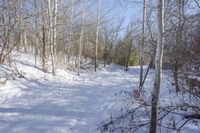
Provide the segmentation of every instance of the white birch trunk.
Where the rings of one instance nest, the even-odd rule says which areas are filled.
[[[97,70],[96,71],[97,67],[97,63],[98,51],[99,37],[99,30],[100,16],[100,15],[101,1],[102,0],[98,0],[98,4],[97,5],[98,7],[97,12],[97,16],[96,29],[96,38],[95,51],[95,73]]]
[[[164,0],[157,0],[158,2],[157,12],[158,28],[158,39],[156,51],[155,64],[155,74],[154,85],[152,94],[151,109],[151,120],[150,129],[150,133],[156,133],[157,127],[157,108],[159,100],[160,85],[161,81],[162,65],[163,46],[164,41],[163,37],[164,29]]]
[[[41,54],[42,58],[42,68],[43,72],[46,72],[46,43],[45,28],[45,15],[44,10],[45,12],[44,8],[45,10],[44,1],[45,0],[41,0],[41,4],[42,16],[42,51],[41,52],[42,56]],[[37,49],[37,44],[36,46],[36,51]]]
[[[37,8],[37,0],[34,0],[34,12],[35,26],[35,48],[34,52],[35,58],[35,68],[37,65],[37,52],[38,54],[37,47],[37,40],[38,42],[37,37],[37,32],[38,34],[37,29],[38,26],[37,21],[37,14],[38,16],[37,11],[38,13]]]
[[[20,38],[20,43],[22,47],[23,45],[25,52],[27,52],[26,48],[24,44],[24,20],[23,7],[23,0],[20,0],[20,31],[21,29]]]
[[[49,29],[50,27],[49,35],[50,51],[51,58],[52,68],[52,75],[54,76],[56,75],[55,70],[55,52],[54,54],[55,49],[54,49],[56,44],[55,37],[56,39],[55,25],[56,21],[55,23],[56,16],[55,13],[57,13],[57,0],[51,1],[52,0],[48,0],[48,4],[49,18]],[[53,12],[52,10],[53,8]]]
[[[140,91],[142,87],[143,75],[143,66],[144,54],[144,50],[145,36],[145,31],[146,17],[146,0],[144,0],[143,3],[143,15],[142,30],[142,42],[140,48],[140,81],[139,85]]]
[[[55,76],[56,74],[56,64],[55,60],[56,52],[57,36],[57,11],[58,7],[57,9],[58,5],[58,1],[56,0],[54,0],[54,4],[53,2],[54,7],[54,11],[52,12],[54,12],[53,21],[53,50],[52,51],[53,53],[52,58],[53,56],[52,61],[52,75]]]
[[[29,50],[29,46],[27,44],[27,38],[26,29],[26,25],[24,23],[24,37],[23,35],[24,42],[24,46],[27,47],[25,48]]]
[[[79,43],[79,49],[78,64],[78,77],[80,74],[80,67],[81,63],[82,49],[83,41],[84,27],[85,20],[86,10],[86,0],[82,0],[83,6],[83,11],[82,22],[81,31]]]
[[[68,49],[67,53],[68,55],[67,54],[68,58],[67,56],[68,60],[68,64],[70,62],[71,56],[71,52],[70,51],[73,44],[73,24],[74,10],[74,0],[71,0],[71,10],[70,23],[70,40],[69,45],[67,51]]]

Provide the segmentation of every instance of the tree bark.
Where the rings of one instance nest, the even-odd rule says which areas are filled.
[[[46,42],[45,27],[45,19],[44,8],[45,8],[44,4],[44,0],[41,1],[42,15],[42,68],[43,72],[46,72]]]
[[[71,0],[71,10],[70,23],[70,40],[69,45],[67,49],[67,60],[69,64],[71,57],[72,53],[71,55],[72,51],[70,51],[72,47],[73,43],[73,23],[74,19],[73,21],[74,13],[74,6],[73,8],[74,4],[74,0]]]
[[[96,31],[96,39],[95,52],[95,64],[94,69],[95,67],[95,73],[97,71],[96,68],[97,70],[97,65],[98,51],[99,37],[99,30],[100,16],[100,15],[101,1],[102,0],[98,0],[98,4],[97,17]]]
[[[81,61],[82,51],[83,41],[84,27],[85,20],[86,10],[86,0],[82,0],[83,6],[83,11],[82,22],[81,31],[79,43],[79,49],[78,64],[78,77],[80,74],[80,69]]]
[[[142,42],[140,48],[140,80],[139,87],[141,90],[143,78],[143,66],[144,54],[144,50],[145,36],[145,30],[146,16],[146,0],[144,0],[143,3],[143,15],[142,30]]]
[[[155,74],[154,85],[152,94],[151,107],[151,114],[150,133],[156,133],[157,127],[157,108],[159,99],[160,85],[161,80],[162,66],[163,47],[164,38],[163,40],[164,27],[163,25],[164,23],[164,0],[157,0],[158,2],[157,10],[158,30],[158,39],[156,51],[155,64]]]
[[[37,46],[37,26],[38,28],[37,19],[37,11],[38,13],[37,8],[37,0],[34,0],[34,10],[35,24],[35,52],[34,50],[35,58],[35,68],[37,65],[37,53],[38,55]],[[43,9],[42,5],[41,6]],[[42,1],[42,3],[43,3],[43,2]],[[42,10],[42,12],[43,12],[43,11]]]
[[[49,32],[50,48],[51,62],[52,64],[52,75],[54,76],[56,75],[55,68],[55,54],[56,38],[57,34],[56,29],[56,25],[57,19],[56,21],[57,9],[57,0],[52,1],[50,0],[48,1],[49,21],[49,26],[50,30]],[[53,8],[53,12],[52,10]]]
[[[54,0],[53,7],[54,7],[53,10],[54,8],[53,13],[53,43],[52,48],[53,46],[52,54],[53,52],[52,57],[53,57],[52,60],[52,75],[55,76],[56,74],[56,69],[55,71],[56,67],[56,63],[55,60],[56,52],[55,54],[56,50],[57,38],[57,11],[58,1],[56,0]]]

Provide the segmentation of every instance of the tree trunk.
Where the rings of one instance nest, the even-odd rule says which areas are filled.
[[[55,29],[56,29],[55,25],[56,21],[57,7],[57,0],[52,1],[50,0],[48,1],[49,21],[49,26],[50,30],[49,32],[50,48],[51,61],[52,65],[52,75],[54,76],[56,75],[55,70],[55,51],[56,39],[55,41],[56,37],[56,33]],[[53,8],[53,12],[52,10]]]
[[[97,22],[96,29],[97,27],[96,32],[96,39],[95,52],[95,64],[94,69],[95,67],[95,71],[96,73],[97,65],[97,60],[98,54],[98,50],[99,36],[99,30],[100,16],[100,12],[101,0],[98,0],[98,4],[97,17]]]
[[[43,72],[46,72],[46,44],[45,29],[45,20],[44,16],[45,18],[44,10],[45,6],[44,5],[44,0],[41,1],[42,15],[42,68]]]
[[[157,127],[157,109],[159,98],[160,86],[161,78],[162,68],[162,64],[163,46],[164,38],[163,40],[164,25],[163,27],[164,21],[164,0],[157,0],[158,2],[157,12],[158,28],[158,41],[156,50],[155,65],[155,77],[153,90],[152,94],[151,109],[151,118],[150,129],[150,133],[156,133]]]
[[[37,45],[38,43],[37,43],[38,40],[37,40],[37,35],[39,35],[37,34],[38,32],[37,33],[38,23],[37,23],[37,19],[38,18],[37,15],[38,15],[38,9],[37,9],[37,0],[34,0],[34,16],[35,18],[34,19],[35,19],[35,40],[34,40],[35,41],[34,44],[35,44],[34,56],[35,55],[35,68],[37,66],[37,54],[38,54]],[[43,3],[43,2],[42,3]],[[41,5],[42,6],[42,5]],[[42,8],[43,8],[43,7]],[[43,12],[43,11],[42,12]]]
[[[179,18],[178,22],[179,20],[178,25],[178,30],[176,32],[176,38],[175,53],[175,59],[173,75],[174,73],[174,79],[176,90],[176,92],[179,92],[180,91],[179,82],[179,69],[181,65],[181,47],[183,35],[182,36],[183,32],[184,18],[183,16],[184,12],[184,5],[185,1],[183,0],[178,0],[178,10],[179,8],[178,12]]]
[[[23,0],[20,0],[20,31],[21,29],[20,36],[20,45],[23,46],[24,49],[27,54],[27,48],[25,44],[25,35],[24,22],[24,17],[23,8],[24,4],[23,6]]]
[[[58,0],[54,0],[54,10],[53,14],[54,12],[53,19],[54,19],[53,22],[53,55],[52,70],[52,75],[55,76],[56,74],[56,64],[55,59],[56,53],[57,49],[56,51],[57,39],[57,18],[58,4]]]
[[[74,6],[73,8],[74,4],[74,0],[71,0],[71,14],[70,18],[71,16],[70,21],[70,40],[69,45],[67,49],[67,57],[68,55],[67,60],[69,64],[71,57],[72,53],[71,55],[72,51],[70,51],[73,44],[73,24],[74,10]]]
[[[142,1],[144,2],[143,5],[143,16],[142,31],[142,42],[140,48],[140,80],[139,87],[141,90],[143,78],[143,64],[144,54],[144,50],[145,36],[145,30],[146,16],[146,0]]]
[[[78,77],[80,74],[80,69],[81,61],[82,51],[83,41],[84,27],[84,22],[85,24],[84,20],[85,22],[86,8],[86,0],[82,0],[83,6],[84,4],[83,11],[82,22],[81,31],[79,43],[79,49],[78,64]]]

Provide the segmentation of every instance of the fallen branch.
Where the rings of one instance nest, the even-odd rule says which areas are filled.
[[[183,116],[187,119],[196,119],[200,120],[200,114],[191,114],[189,115],[188,115]]]

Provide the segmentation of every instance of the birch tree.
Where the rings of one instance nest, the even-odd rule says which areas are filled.
[[[97,63],[98,51],[99,37],[99,30],[100,16],[100,15],[101,1],[102,0],[98,0],[97,4],[98,3],[97,17],[96,28],[96,39],[95,52],[95,73],[97,68]]]
[[[45,10],[44,0],[41,0],[41,4],[42,16],[42,53],[41,51],[42,55],[42,68],[43,72],[46,72],[46,37],[45,22],[45,12],[44,8]],[[35,47],[37,47],[37,44],[35,44],[36,46]],[[36,50],[38,48],[34,49]]]
[[[57,19],[58,5],[58,0],[54,0],[54,4],[52,5],[54,5],[53,10],[54,11],[53,14],[54,12],[53,17],[53,49],[52,53],[53,51],[52,66],[52,73],[55,77],[56,73],[56,69],[55,71],[56,67],[55,57],[56,55],[56,51],[57,37]]]
[[[142,42],[140,48],[140,79],[139,88],[141,89],[142,88],[143,74],[143,65],[144,51],[145,36],[145,31],[146,17],[146,0],[144,0],[143,3],[143,15],[142,30]]]
[[[81,4],[82,2],[83,4],[83,9],[82,7],[83,11],[82,19],[81,30],[79,42],[79,47],[78,62],[78,77],[80,74],[80,68],[81,62],[82,50],[83,42],[84,28],[85,19],[86,11],[86,0],[82,0]]]
[[[177,1],[178,11],[177,15],[178,21],[178,22],[177,26],[174,25],[176,24],[173,24],[175,27],[174,27],[176,40],[175,42],[174,57],[172,62],[174,62],[173,65],[174,71],[173,69],[173,74],[176,90],[176,92],[179,92],[180,91],[179,82],[179,70],[182,63],[181,62],[182,58],[181,60],[181,48],[183,37],[183,33],[185,21],[184,16],[184,10],[185,0],[179,0]]]
[[[56,28],[57,24],[57,4],[58,4],[57,0],[52,0],[54,1],[49,0],[48,3],[49,19],[49,29],[50,27],[49,35],[50,51],[52,67],[52,75],[54,76],[56,75],[55,68],[55,53],[56,49],[55,51],[56,46],[57,32]]]
[[[21,32],[20,37],[20,44],[24,47],[25,51],[26,52],[27,52],[27,48],[26,37],[26,33],[24,19],[24,13],[23,9],[24,5],[24,1],[22,0],[20,0],[20,28]]]
[[[74,13],[74,0],[71,0],[71,10],[70,23],[70,34],[69,32],[70,36],[69,45],[67,51],[68,56],[67,54],[68,58],[67,56],[68,62],[68,64],[71,58],[70,56],[71,56],[72,51],[70,51],[73,44],[73,23],[74,19],[73,21]]]
[[[160,85],[161,81],[162,63],[163,46],[164,38],[163,40],[164,26],[164,0],[157,0],[158,4],[157,9],[157,17],[158,35],[158,39],[156,51],[155,64],[155,74],[154,85],[152,94],[151,107],[151,114],[150,133],[156,133],[157,127],[157,108],[159,99]]]
[[[37,4],[37,0],[34,0],[34,15],[35,19],[34,17],[35,21],[35,28],[34,26],[35,30],[35,48],[34,53],[35,51],[34,55],[35,53],[35,68],[37,64],[37,51],[38,53],[37,46],[37,37],[38,33],[37,35],[38,31],[37,33],[38,23],[37,24],[38,20],[37,22],[38,15],[38,11]]]

